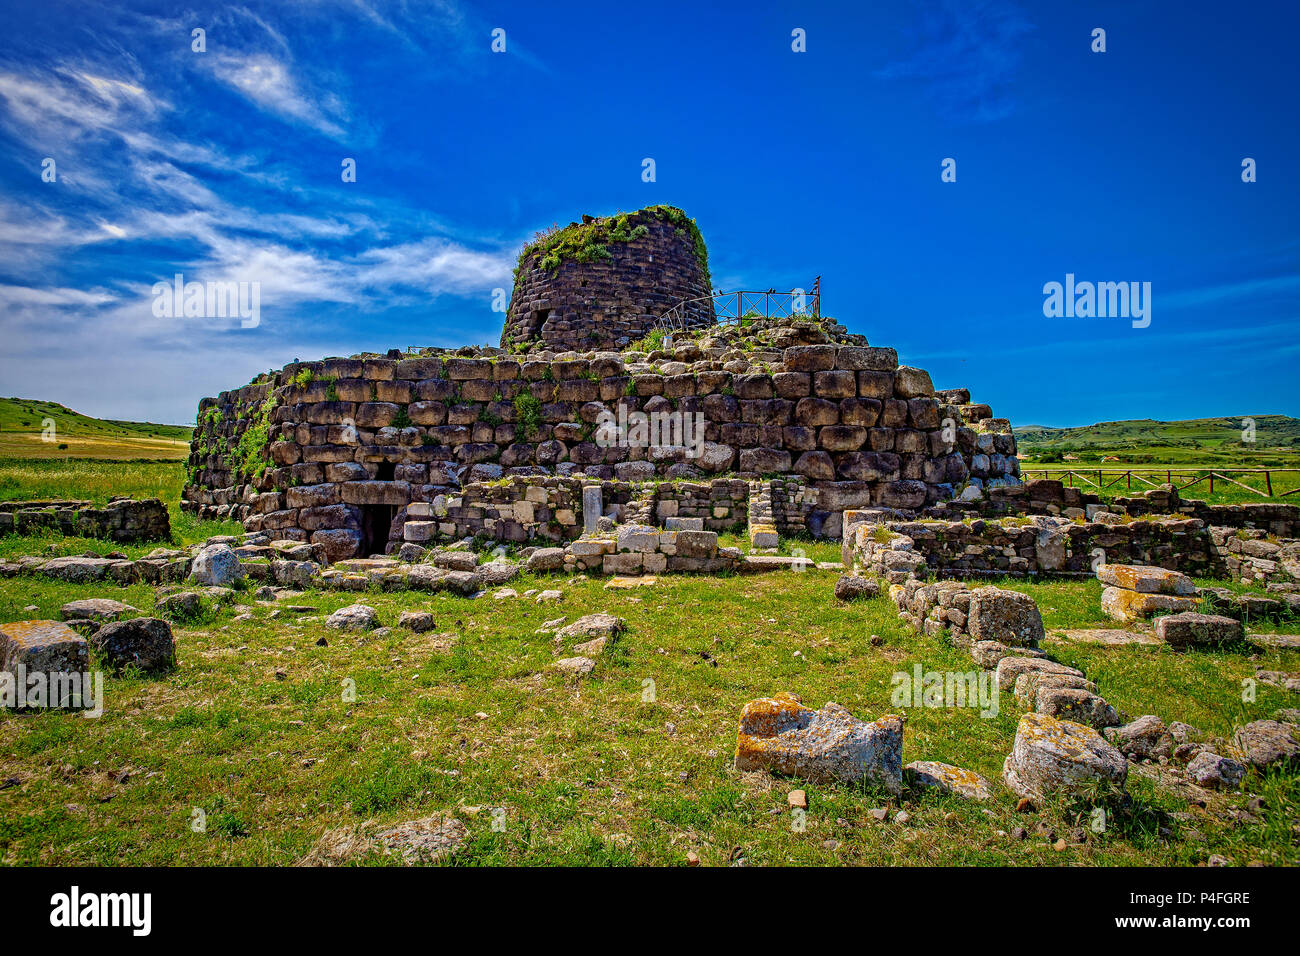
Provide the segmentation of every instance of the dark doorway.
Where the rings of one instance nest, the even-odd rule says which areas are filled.
[[[366,557],[385,554],[391,525],[396,515],[396,505],[361,505],[361,556]]]
[[[379,461],[378,468],[375,479],[381,481],[391,481],[395,480],[395,471],[396,463],[389,461]]]

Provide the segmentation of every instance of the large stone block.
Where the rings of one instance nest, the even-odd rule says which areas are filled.
[[[1091,793],[1100,785],[1123,789],[1126,783],[1128,766],[1125,757],[1090,727],[1042,714],[1026,714],[1020,721],[1011,753],[1004,762],[1003,779],[1009,788],[1021,796],[1044,803],[1060,796]]]
[[[870,723],[855,719],[844,707],[829,702],[819,711],[803,706],[795,696],[784,693],[746,703],[739,722],[735,767],[738,771],[765,770],[823,784],[866,782],[896,793],[902,790],[902,766],[901,757],[904,717],[889,715]]]
[[[1097,578],[1108,585],[1146,594],[1160,594],[1182,596],[1195,596],[1198,588],[1188,576],[1180,572],[1157,567],[1135,565],[1103,564],[1096,571]]]
[[[66,624],[53,621],[31,620],[0,624],[0,670],[17,675],[19,664],[29,673],[82,673],[89,669],[88,641]]]
[[[1193,610],[1199,605],[1196,598],[1163,594],[1143,593],[1113,586],[1104,589],[1101,601],[1102,612],[1115,620],[1126,622],[1138,621],[1157,613],[1176,613]]]
[[[113,670],[119,670],[134,666],[146,673],[153,673],[169,669],[175,664],[175,641],[168,623],[158,618],[137,618],[105,624],[89,639]]]
[[[1031,597],[1020,592],[990,587],[975,589],[970,600],[967,627],[973,641],[998,641],[1006,645],[1036,647],[1045,635],[1040,611]]]
[[[1155,621],[1156,638],[1175,648],[1203,646],[1215,646],[1244,640],[1243,626],[1239,621],[1223,616],[1186,611],[1161,617]]]

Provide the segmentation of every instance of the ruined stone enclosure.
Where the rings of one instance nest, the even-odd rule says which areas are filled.
[[[182,506],[204,517],[232,518],[276,538],[317,544],[329,560],[396,552],[404,542],[433,543],[472,536],[495,541],[560,544],[627,524],[748,533],[757,547],[772,547],[778,533],[840,538],[845,510],[872,507],[915,510],[951,499],[969,488],[1018,483],[1019,468],[1010,424],[961,389],[936,391],[927,372],[901,363],[894,349],[873,346],[828,318],[758,319],[718,326],[708,317],[664,349],[558,351],[534,340],[526,353],[499,348],[428,349],[296,363],[200,403]],[[582,269],[614,268],[650,283],[679,227],[653,210],[625,218],[628,240],[615,240],[613,259],[562,260],[559,274],[576,281]],[[639,413],[688,421],[699,430],[691,443],[638,443],[598,427]],[[551,327],[558,335],[591,330],[600,341],[631,339],[636,329],[608,322],[604,312],[583,320],[562,317]],[[508,324],[525,315],[535,258],[548,252],[526,249]],[[629,315],[651,316],[688,281],[673,273],[674,291],[631,295]],[[678,252],[708,287],[702,260],[685,241]]]
[[[584,215],[582,221],[539,236],[520,253],[508,315],[501,337],[501,348],[517,353],[540,347],[557,350],[622,349],[632,345],[657,328],[660,317],[680,301],[705,298],[685,310],[688,326],[706,326],[714,323],[706,246],[697,226],[682,210],[669,206],[652,206],[634,213],[597,218]]]

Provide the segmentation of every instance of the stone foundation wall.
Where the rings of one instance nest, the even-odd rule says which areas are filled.
[[[165,505],[158,498],[139,500],[120,498],[111,500],[101,508],[84,501],[20,501],[0,502],[0,533],[35,534],[45,530],[58,530],[62,535],[106,539],[123,543],[141,541],[167,541],[171,536],[169,513]]]
[[[1092,577],[1099,563],[1155,566],[1203,578],[1221,578],[1267,583],[1300,581],[1300,541],[1293,539],[1269,539],[1266,532],[1207,526],[1200,519],[1167,517],[1139,519],[1120,524],[1073,521],[1045,516],[997,521],[896,520],[886,513],[850,512],[845,516],[851,527],[842,544],[845,566],[857,566],[896,584],[910,576],[967,577],[982,575],[1034,575]]]

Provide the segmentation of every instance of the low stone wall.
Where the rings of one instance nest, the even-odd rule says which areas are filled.
[[[158,498],[139,500],[116,497],[100,508],[85,501],[20,501],[0,502],[0,534],[14,533],[24,535],[55,529],[63,535],[105,539],[118,542],[157,541],[169,540],[171,536],[169,515],[165,505]]]
[[[708,531],[680,531],[662,530],[646,525],[623,525],[615,532],[584,538],[570,543],[563,548],[538,549],[529,557],[527,566],[530,571],[588,572],[609,575],[655,574],[670,571],[713,573],[738,570],[744,563],[743,552],[734,548],[719,548],[716,533]]]
[[[1206,527],[1198,518],[1146,518],[1118,524],[1066,520],[1041,515],[1022,519],[955,521],[902,521],[884,512],[852,511],[845,516],[851,527],[842,547],[845,566],[857,566],[890,580],[909,574],[944,577],[967,577],[981,575],[1040,575],[1090,577],[1101,563],[1155,566],[1197,577],[1234,579],[1265,583],[1300,581],[1300,540],[1266,540],[1265,532]]]

